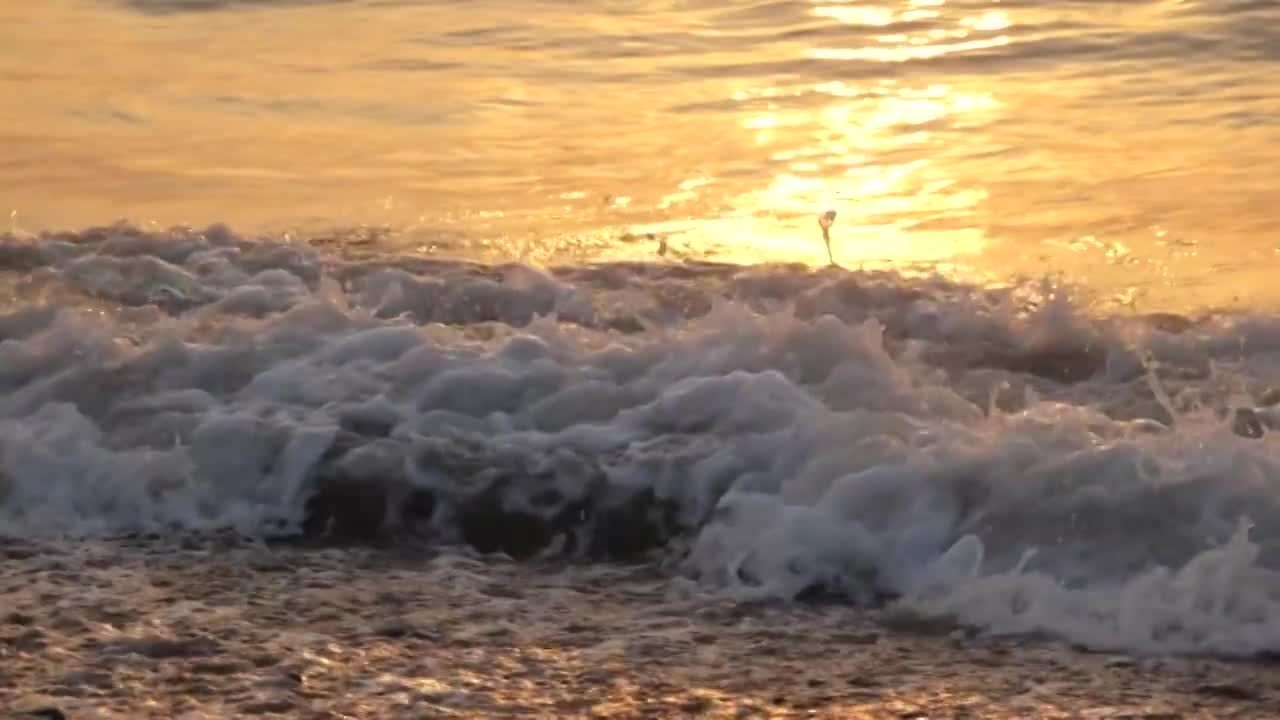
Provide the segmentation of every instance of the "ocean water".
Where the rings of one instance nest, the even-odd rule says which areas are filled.
[[[833,597],[854,606],[884,603],[1000,633],[1049,633],[1094,648],[1252,656],[1280,652],[1280,323],[1274,178],[1280,138],[1280,11],[1270,2],[484,2],[58,1],[0,6],[0,198],[11,211],[0,253],[0,535],[74,537],[232,530],[255,536],[402,534],[511,552],[617,560],[665,544],[671,569],[748,602]],[[818,219],[829,210],[831,258]]]

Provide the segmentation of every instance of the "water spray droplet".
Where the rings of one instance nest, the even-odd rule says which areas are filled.
[[[830,265],[836,266],[831,248],[831,241],[829,232],[836,218],[837,214],[835,210],[827,210],[820,215],[818,219],[819,224],[822,231],[823,238],[827,251]]]

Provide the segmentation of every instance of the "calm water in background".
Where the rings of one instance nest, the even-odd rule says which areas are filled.
[[[934,267],[991,278],[1059,271],[1096,289],[1099,298],[1144,309],[1220,304],[1274,307],[1280,296],[1271,274],[1279,265],[1280,3],[1255,0],[1035,0],[785,1],[525,1],[51,0],[0,5],[0,201],[15,230],[76,229],[121,219],[162,225],[224,222],[241,231],[311,233],[378,227],[387,246],[492,260],[547,262],[654,257],[655,237],[667,237],[673,257],[826,262],[814,215],[834,207],[836,259],[842,263]]]

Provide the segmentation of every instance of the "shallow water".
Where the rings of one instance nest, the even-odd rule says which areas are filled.
[[[1274,312],[1268,183],[1273,35],[1270,3],[599,4],[594,6],[403,3],[57,3],[0,8],[3,89],[1,193],[17,207],[0,258],[0,535],[50,537],[235,530],[252,537],[372,529],[487,549],[617,558],[668,543],[668,569],[741,601],[832,595],[854,606],[880,603],[1001,633],[1050,633],[1096,648],[1257,656],[1280,648],[1280,316]],[[826,267],[816,211],[835,207],[834,254],[848,269]],[[88,227],[122,214],[134,224]]]
[[[118,220],[303,233],[367,226],[384,230],[383,244],[488,260],[572,261],[584,258],[652,258],[657,245],[646,233],[669,237],[672,254],[738,260],[826,261],[813,216],[827,207],[838,209],[834,254],[842,264],[938,265],[982,280],[1057,272],[1094,287],[1102,300],[1151,310],[1216,305],[1274,306],[1280,298],[1266,271],[1279,263],[1274,206],[1280,107],[1280,10],[1273,3],[1219,0],[1083,2],[960,0],[885,1],[482,2],[225,0],[55,0],[0,7],[0,148],[0,201],[19,230],[71,229]]]

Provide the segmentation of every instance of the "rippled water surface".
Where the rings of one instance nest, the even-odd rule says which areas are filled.
[[[1280,4],[1255,0],[924,0],[861,2],[830,0],[441,1],[429,0],[51,0],[0,6],[0,199],[16,230],[71,229],[122,219],[162,225],[225,222],[246,232],[377,228],[388,246],[486,259],[546,262],[651,257],[665,237],[672,257],[827,262],[814,215],[827,207],[840,212],[833,235],[836,261],[950,269],[987,278],[1060,271],[1097,289],[1101,298],[1146,308],[1211,304],[1274,305],[1280,295],[1266,280],[1280,263],[1274,171],[1280,156]]]

